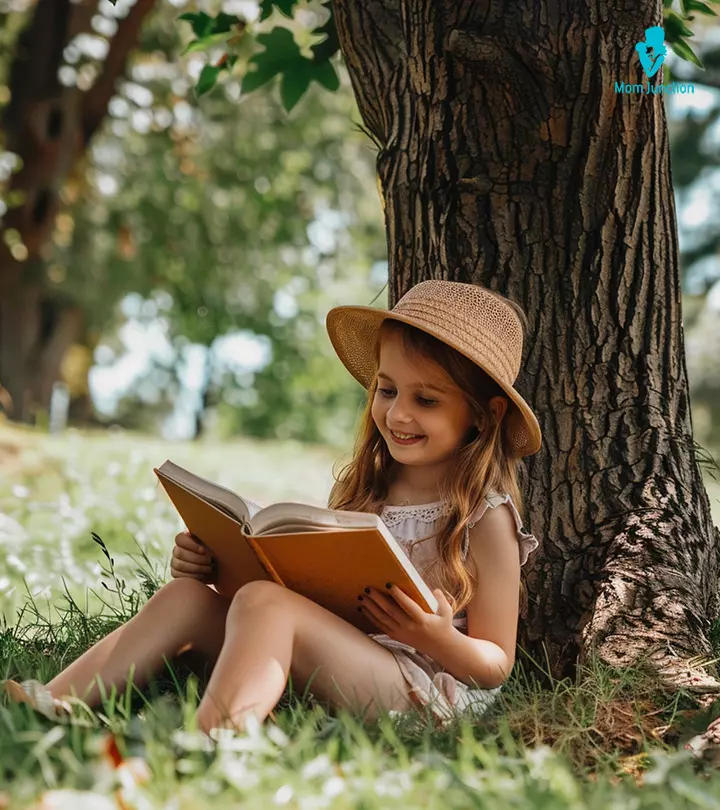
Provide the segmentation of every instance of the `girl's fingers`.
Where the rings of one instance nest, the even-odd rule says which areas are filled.
[[[181,548],[198,555],[204,556],[208,556],[208,550],[193,536],[187,532],[182,532],[175,536],[175,546]]]
[[[388,593],[397,603],[406,614],[411,618],[417,621],[422,620],[425,615],[425,611],[412,599],[407,595],[396,585],[392,585]]]
[[[376,605],[365,599],[359,609],[366,617],[370,619],[380,632],[384,633],[388,633],[391,629],[388,622],[389,618],[388,615],[381,612]]]
[[[188,563],[192,563],[200,565],[211,563],[212,558],[209,554],[199,554],[192,551],[189,551],[184,548],[176,546],[173,550],[172,555],[174,559],[181,560]]]
[[[396,621],[402,623],[415,618],[416,614],[412,614],[401,605],[394,597],[390,591],[381,591],[377,589],[371,589],[371,594],[364,597],[367,598],[372,598],[379,607]]]
[[[175,571],[191,574],[209,574],[212,570],[212,565],[208,563],[199,565],[194,563],[187,562],[181,559],[175,558],[171,564],[171,569]]]
[[[372,617],[390,625],[402,623],[407,618],[397,604],[390,598],[371,590],[371,594],[363,594],[363,600],[362,605]]]

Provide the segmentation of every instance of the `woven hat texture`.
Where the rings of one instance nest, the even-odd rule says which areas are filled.
[[[389,319],[409,324],[434,336],[470,359],[500,385],[512,403],[504,419],[506,433],[514,456],[529,456],[540,450],[541,432],[536,416],[514,387],[522,357],[522,326],[512,307],[481,286],[441,280],[428,280],[413,286],[390,311],[364,306],[338,306],[328,312],[326,325],[331,342],[340,359],[353,376],[366,388],[370,387],[376,371],[375,346],[382,321]]]

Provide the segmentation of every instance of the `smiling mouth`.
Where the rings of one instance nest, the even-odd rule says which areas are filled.
[[[419,439],[425,437],[421,434],[410,434],[400,433],[390,430],[393,437],[404,441],[414,439]]]

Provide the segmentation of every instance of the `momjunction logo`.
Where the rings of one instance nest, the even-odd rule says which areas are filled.
[[[638,42],[635,47],[641,65],[648,79],[654,77],[663,65],[668,50],[664,40],[664,29],[658,25],[645,29],[645,39]],[[648,80],[645,84],[639,83],[627,83],[623,81],[614,81],[614,90],[615,94],[638,95],[692,94],[696,91],[693,83],[681,82],[674,81],[667,84],[662,83],[656,84]]]

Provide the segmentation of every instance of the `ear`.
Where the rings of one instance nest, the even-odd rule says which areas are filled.
[[[493,414],[496,423],[500,422],[506,413],[508,406],[508,400],[504,397],[500,395],[490,398],[489,404]]]

